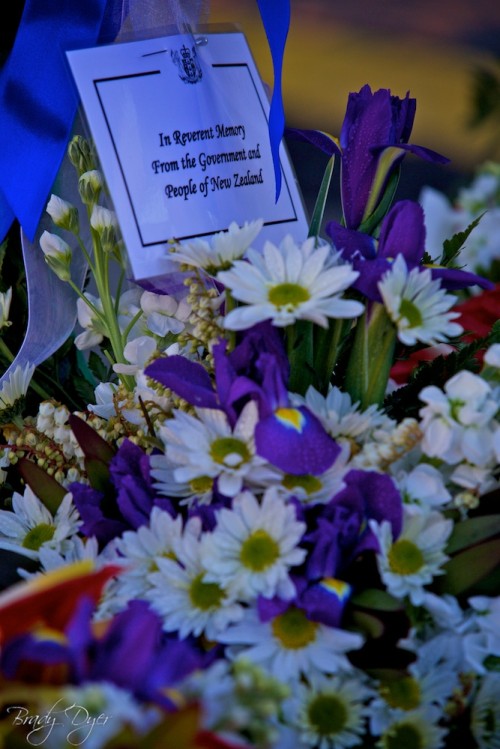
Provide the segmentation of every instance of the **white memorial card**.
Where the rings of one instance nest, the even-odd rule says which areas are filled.
[[[302,201],[285,148],[281,146],[282,189],[279,199],[275,202],[275,179],[268,132],[269,101],[243,34],[233,32],[170,36],[67,52],[68,58],[116,212],[134,276],[137,280],[160,275],[171,271],[167,242],[173,238],[179,241],[209,236],[225,229],[231,224],[262,218],[265,225],[254,246],[260,247],[266,239],[278,243],[288,233],[301,242],[307,237],[308,225]]]

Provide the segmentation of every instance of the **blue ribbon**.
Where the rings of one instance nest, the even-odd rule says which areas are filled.
[[[117,34],[126,11],[127,0],[27,0],[12,51],[0,74],[0,242],[16,217],[29,239],[33,240],[52,185],[64,156],[78,102],[77,94],[64,54],[67,49],[93,46],[99,41],[112,41]],[[269,135],[274,166],[277,201],[281,190],[281,171],[279,153],[285,121],[282,97],[282,72],[284,51],[290,23],[290,0],[257,0],[273,61],[274,84],[269,117]]]
[[[281,168],[279,154],[280,144],[284,133],[285,121],[282,93],[282,73],[284,52],[290,24],[290,0],[257,0],[262,20],[268,41],[272,58],[274,83],[269,116],[269,131],[271,150],[274,166],[276,191],[275,198],[277,203],[281,190]]]
[[[64,54],[67,49],[91,46],[98,41],[106,9],[106,0],[27,0],[12,51],[0,74],[0,240],[4,238],[15,217],[32,242],[52,185],[64,155],[78,103],[77,95]],[[114,21],[114,14],[108,10],[107,23],[111,27]]]

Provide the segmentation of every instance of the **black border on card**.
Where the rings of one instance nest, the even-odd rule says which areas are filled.
[[[115,143],[105,108],[99,90],[99,84],[130,78],[161,74],[161,70],[155,69],[154,70],[96,79],[92,81],[110,137],[129,201],[137,232],[142,248],[161,246],[175,238],[177,241],[181,241],[210,236],[227,229],[227,226],[201,233],[176,237],[168,237],[151,242],[144,242],[140,226],[118,150]],[[258,89],[248,63],[230,62],[226,63],[212,63],[212,68],[226,68],[245,67],[255,90],[256,97],[267,125],[268,119],[260,97]],[[293,223],[298,221],[295,205],[293,201],[287,179],[283,169],[280,164],[283,182],[286,187],[291,205],[294,213],[294,217],[264,222],[264,226],[278,225],[288,223]]]

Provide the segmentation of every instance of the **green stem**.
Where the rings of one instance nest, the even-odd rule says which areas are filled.
[[[339,319],[329,321],[329,326],[327,329],[319,328],[315,331],[314,348],[314,369],[316,373],[317,383],[318,389],[323,395],[327,394],[333,371],[337,360],[339,345],[345,334],[346,321]],[[348,320],[347,324],[352,324]]]
[[[384,399],[391,369],[396,341],[396,330],[383,305],[374,302],[369,311],[365,311],[358,320],[352,350],[347,367],[345,383],[346,388],[354,402],[359,402],[364,410],[372,404],[381,404]]]
[[[227,316],[229,312],[236,308],[236,301],[232,295],[230,290],[227,287],[225,290],[225,316]],[[226,333],[227,346],[228,352],[234,350],[236,343],[236,331],[227,330]]]
[[[303,320],[298,320],[292,325],[286,327],[288,357],[290,365],[290,376],[288,386],[288,390],[304,396],[309,386],[313,384],[315,377],[313,363],[313,323]]]
[[[141,308],[136,314],[130,321],[124,330],[122,334],[122,338],[124,345],[126,345],[127,339],[129,334],[134,326],[139,320],[143,316],[143,312]]]

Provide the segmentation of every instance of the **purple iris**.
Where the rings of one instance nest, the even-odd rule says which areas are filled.
[[[366,85],[358,92],[349,94],[346,112],[341,131],[339,145],[325,135],[314,131],[289,131],[301,139],[312,142],[330,155],[337,153],[341,156],[341,198],[345,225],[351,229],[357,229],[376,209],[383,197],[390,178],[406,153],[410,152],[426,160],[439,163],[448,163],[448,159],[427,148],[408,144],[416,111],[416,100],[407,93],[404,99],[391,95],[390,90],[384,88],[374,92]]]
[[[286,385],[289,372],[288,363],[281,340],[270,325],[262,325],[245,332],[235,350],[227,354],[226,345],[223,341],[214,347],[215,373],[215,385],[202,365],[179,356],[158,359],[146,368],[145,373],[163,384],[194,405],[206,408],[219,408],[225,412],[231,425],[235,424],[243,406],[250,400],[256,400],[260,416],[255,431],[256,453],[286,473],[318,475],[330,468],[340,452],[340,448],[327,433],[317,418],[304,406],[296,408],[291,404]]]
[[[423,209],[418,203],[408,200],[396,202],[382,222],[378,241],[369,235],[355,230],[346,228],[336,221],[330,221],[326,227],[326,231],[337,249],[342,252],[342,256],[351,263],[359,275],[353,286],[372,301],[383,302],[377,285],[384,274],[390,269],[392,262],[398,253],[403,255],[409,270],[420,266],[424,255],[426,234]],[[441,279],[441,287],[450,290],[462,289],[468,286],[478,285],[485,289],[494,286],[489,281],[475,274],[458,269],[435,266],[428,266],[431,270],[433,278]]]
[[[109,466],[111,482],[107,490],[102,491],[77,482],[71,484],[69,488],[73,495],[74,502],[83,521],[82,532],[88,536],[96,536],[99,542],[104,545],[128,529],[135,529],[148,523],[152,507],[157,506],[175,515],[172,503],[166,498],[157,496],[153,487],[150,471],[149,457],[139,446],[125,439],[116,454],[111,460]]]
[[[9,679],[22,679],[24,674],[30,674],[29,679],[33,683],[35,673],[39,673],[43,680],[43,665],[58,665],[67,667],[67,682],[78,685],[83,683],[107,681],[131,692],[139,700],[153,701],[167,709],[176,707],[167,696],[167,691],[191,672],[208,664],[208,660],[189,639],[180,641],[163,633],[161,619],[144,601],[132,600],[126,609],[115,616],[102,636],[97,636],[92,627],[92,614],[95,606],[88,598],[83,597],[65,632],[65,640],[55,640],[49,636],[28,634],[12,639],[3,646],[0,664],[2,673]],[[34,665],[42,666],[39,672]]]
[[[379,522],[386,520],[391,523],[394,539],[400,535],[402,524],[402,503],[401,496],[391,477],[372,471],[351,470],[344,479],[345,487],[329,503],[312,507],[308,512],[307,523],[310,530],[306,537],[310,550],[306,567],[308,580],[321,580],[325,578],[345,577],[348,566],[361,552],[369,550],[378,550],[378,542],[367,524],[368,519],[373,519]]]
[[[291,607],[303,610],[309,620],[320,622],[328,626],[335,627],[341,626],[342,619],[346,605],[350,597],[352,590],[348,583],[330,578],[317,581],[310,583],[303,577],[294,576],[294,582],[296,589],[296,596],[291,600],[284,600],[277,597],[270,599],[260,596],[257,601],[257,611],[261,621],[269,621],[284,613]]]

